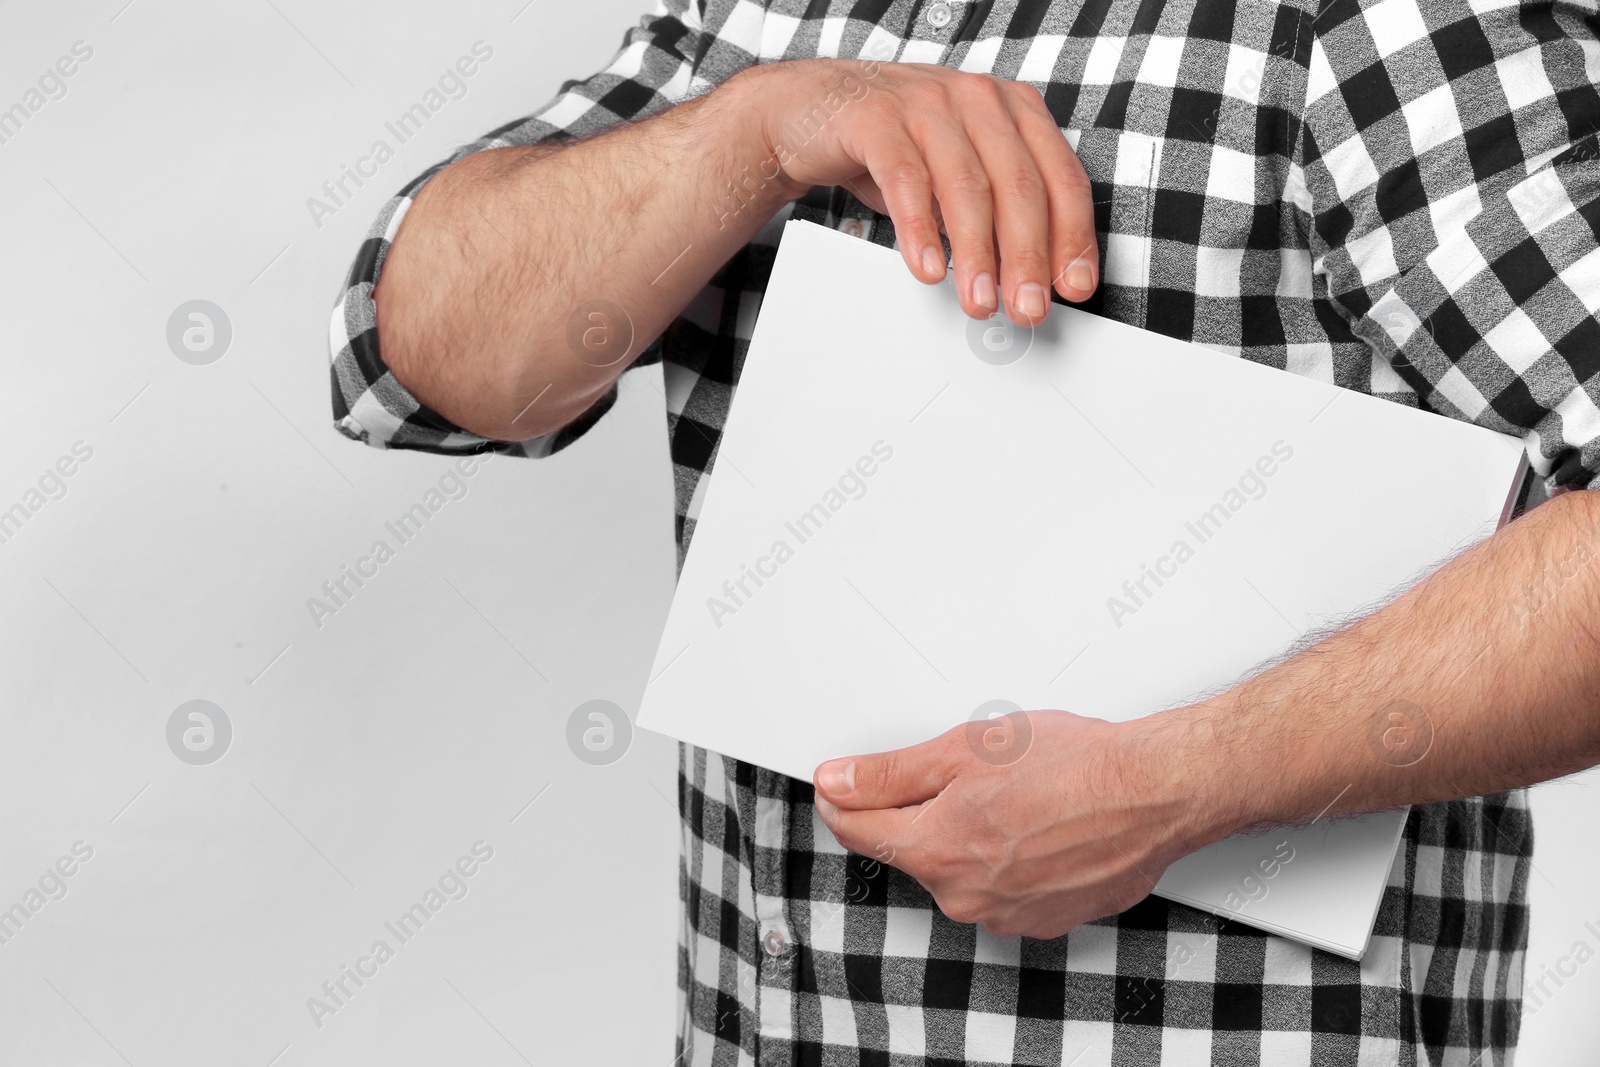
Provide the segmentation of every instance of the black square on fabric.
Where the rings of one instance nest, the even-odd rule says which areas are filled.
[[[1469,15],[1449,24],[1432,30],[1430,36],[1439,61],[1446,76],[1450,81],[1495,64],[1494,50],[1484,31],[1484,24],[1476,17]]]
[[[1199,88],[1173,90],[1168,113],[1165,137],[1169,140],[1184,140],[1199,143],[1210,144],[1215,142],[1218,127],[1222,119],[1223,97],[1220,92]]]
[[[1147,292],[1146,328],[1173,337],[1186,338],[1194,334],[1195,296],[1193,292],[1167,288],[1152,287]],[[1119,926],[1127,926],[1126,921],[1119,921]]]
[[[1199,244],[1207,198],[1202,193],[1159,187],[1155,192],[1150,224],[1151,238],[1177,241],[1190,248]]]
[[[1263,989],[1261,985],[1217,981],[1214,988],[1212,1028],[1219,1031],[1257,1032],[1263,1028]]]
[[[1475,181],[1482,183],[1511,167],[1519,165],[1523,160],[1514,117],[1509,114],[1500,114],[1464,132],[1464,140],[1468,156],[1472,165]]]
[[[671,435],[671,458],[674,463],[697,470],[704,470],[708,467],[716,438],[720,430],[714,432],[696,423],[686,415],[679,415],[680,429]],[[691,427],[685,428],[680,425],[685,421],[691,422]]]
[[[1312,995],[1311,1030],[1317,1033],[1357,1035],[1361,1034],[1361,987],[1354,984],[1313,984],[1311,991]]]
[[[1514,377],[1502,391],[1490,400],[1491,406],[1495,412],[1511,422],[1521,425],[1532,425],[1545,413],[1545,409],[1533,396],[1526,380],[1522,377]]]
[[[1555,350],[1565,359],[1576,381],[1585,382],[1600,371],[1600,322],[1593,316],[1585,316],[1575,327],[1555,343]],[[1519,841],[1527,837],[1525,821],[1521,821],[1514,827]],[[1508,826],[1503,829],[1514,829]]]
[[[851,998],[877,1004],[884,1003],[882,974],[883,970],[883,960],[881,956],[868,954],[846,953],[843,957],[844,972]]]
[[[1240,322],[1242,343],[1247,347],[1256,346],[1278,346],[1286,343],[1286,333],[1282,322],[1281,305],[1273,296],[1248,295],[1240,298]]]
[[[1153,895],[1146,897],[1117,916],[1116,925],[1119,930],[1144,930],[1165,932],[1168,928],[1168,916],[1170,912],[1170,905],[1164,900]]]
[[[852,853],[845,858],[845,900],[849,905],[882,907],[888,904],[888,868],[881,863],[871,858]]]
[[[1339,89],[1358,131],[1365,131],[1400,110],[1400,103],[1384,62],[1377,62],[1345,79],[1340,85]]]
[[[1535,236],[1527,235],[1513,248],[1495,259],[1491,267],[1513,303],[1519,306],[1524,305],[1555,277],[1557,272],[1546,257]]]
[[[975,964],[969,960],[958,960],[929,958],[926,965],[922,1005],[928,1008],[947,1008],[965,1012],[969,1008]]]
[[[1165,993],[1165,981],[1161,978],[1118,976],[1116,981],[1113,1018],[1116,1023],[1135,1025],[1162,1026],[1164,1019]]]
[[[1017,991],[1016,1010],[1018,1017],[1055,1021],[1065,1018],[1065,974],[1059,970],[1049,970],[1024,966],[1019,969]]]
[[[736,1045],[740,1043],[741,1026],[738,1000],[725,991],[718,990],[716,996],[716,1017],[713,1021],[713,1031],[716,1036]]]
[[[1078,84],[1052,81],[1046,85],[1043,95],[1046,106],[1057,126],[1067,128],[1073,125],[1072,118],[1079,95],[1080,88]]]

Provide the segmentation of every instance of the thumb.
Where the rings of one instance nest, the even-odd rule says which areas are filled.
[[[965,752],[955,730],[921,744],[888,752],[829,760],[816,768],[813,781],[819,794],[834,805],[849,809],[880,809],[906,807],[924,802],[938,795],[955,776],[959,761],[959,752]]]

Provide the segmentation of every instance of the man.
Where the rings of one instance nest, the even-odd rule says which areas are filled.
[[[1246,358],[1524,437],[1542,504],[1375,612],[1217,697],[1127,724],[1031,711],[1032,749],[1008,768],[977,760],[957,732],[905,751],[824,763],[813,786],[693,748],[680,749],[683,824],[680,1060],[687,1064],[1499,1064],[1518,1038],[1531,832],[1522,786],[1600,763],[1600,582],[1592,566],[1600,496],[1582,492],[1600,470],[1600,252],[1593,13],[1562,2],[1366,0],[1060,0],[667,0],[630,32],[612,65],[425,174],[382,210],[334,314],[333,407],[342,433],[381,447],[544,456],[574,442],[608,409],[626,367],[663,362],[682,561],[784,218],[808,218],[899,250],[916,277],[933,284],[950,270],[965,311],[1038,324],[1054,298]],[[1365,959],[1359,964],[1147,895],[1166,864],[1228,833],[1414,804]],[[1425,758],[1402,767],[1369,740],[1429,730]],[[1449,456],[1396,456],[1393,477],[1422,478]]]

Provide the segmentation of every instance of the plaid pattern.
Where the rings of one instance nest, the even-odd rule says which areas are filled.
[[[1170,0],[958,0],[943,21],[917,0],[665,0],[633,29],[606,71],[568,84],[542,110],[456,152],[580,137],[686,99],[751,64],[826,55],[933,63],[1037,84],[1093,182],[1103,282],[1089,310],[1263,363],[1524,437],[1540,491],[1589,487],[1600,466],[1600,240],[1600,97],[1589,74],[1600,58],[1586,8],[1511,0]],[[1509,1064],[1519,1027],[1531,830],[1523,791],[1413,809],[1364,961],[1360,965],[1156,898],[1054,941],[1001,940],[946,919],[911,878],[841,849],[813,811],[811,785],[687,746],[679,748],[682,823],[681,1064],[1396,1064]],[[720,271],[636,365],[662,362],[682,561],[784,219],[805,218],[893,247],[893,224],[840,190],[820,190],[784,211]],[[411,198],[441,163],[386,204],[358,256],[331,320],[335,427],[372,446],[542,456],[569,445],[612,405],[615,391],[565,430],[523,444],[482,440],[420,406],[387,372],[377,346],[371,290]]]

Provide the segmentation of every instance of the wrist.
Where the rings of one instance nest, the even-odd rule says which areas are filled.
[[[779,72],[775,67],[758,65],[741,71],[724,81],[707,99],[708,120],[715,126],[707,143],[725,145],[726,181],[739,190],[741,196],[754,198],[769,213],[805,195],[811,187],[790,178],[770,127],[773,110],[773,80]]]
[[[1218,727],[1220,710],[1213,702],[1201,702],[1122,723],[1124,743],[1137,779],[1132,785],[1175,814],[1166,829],[1168,847],[1184,856],[1247,829],[1254,821],[1247,809],[1249,791],[1240,778],[1249,772],[1230,758]]]

